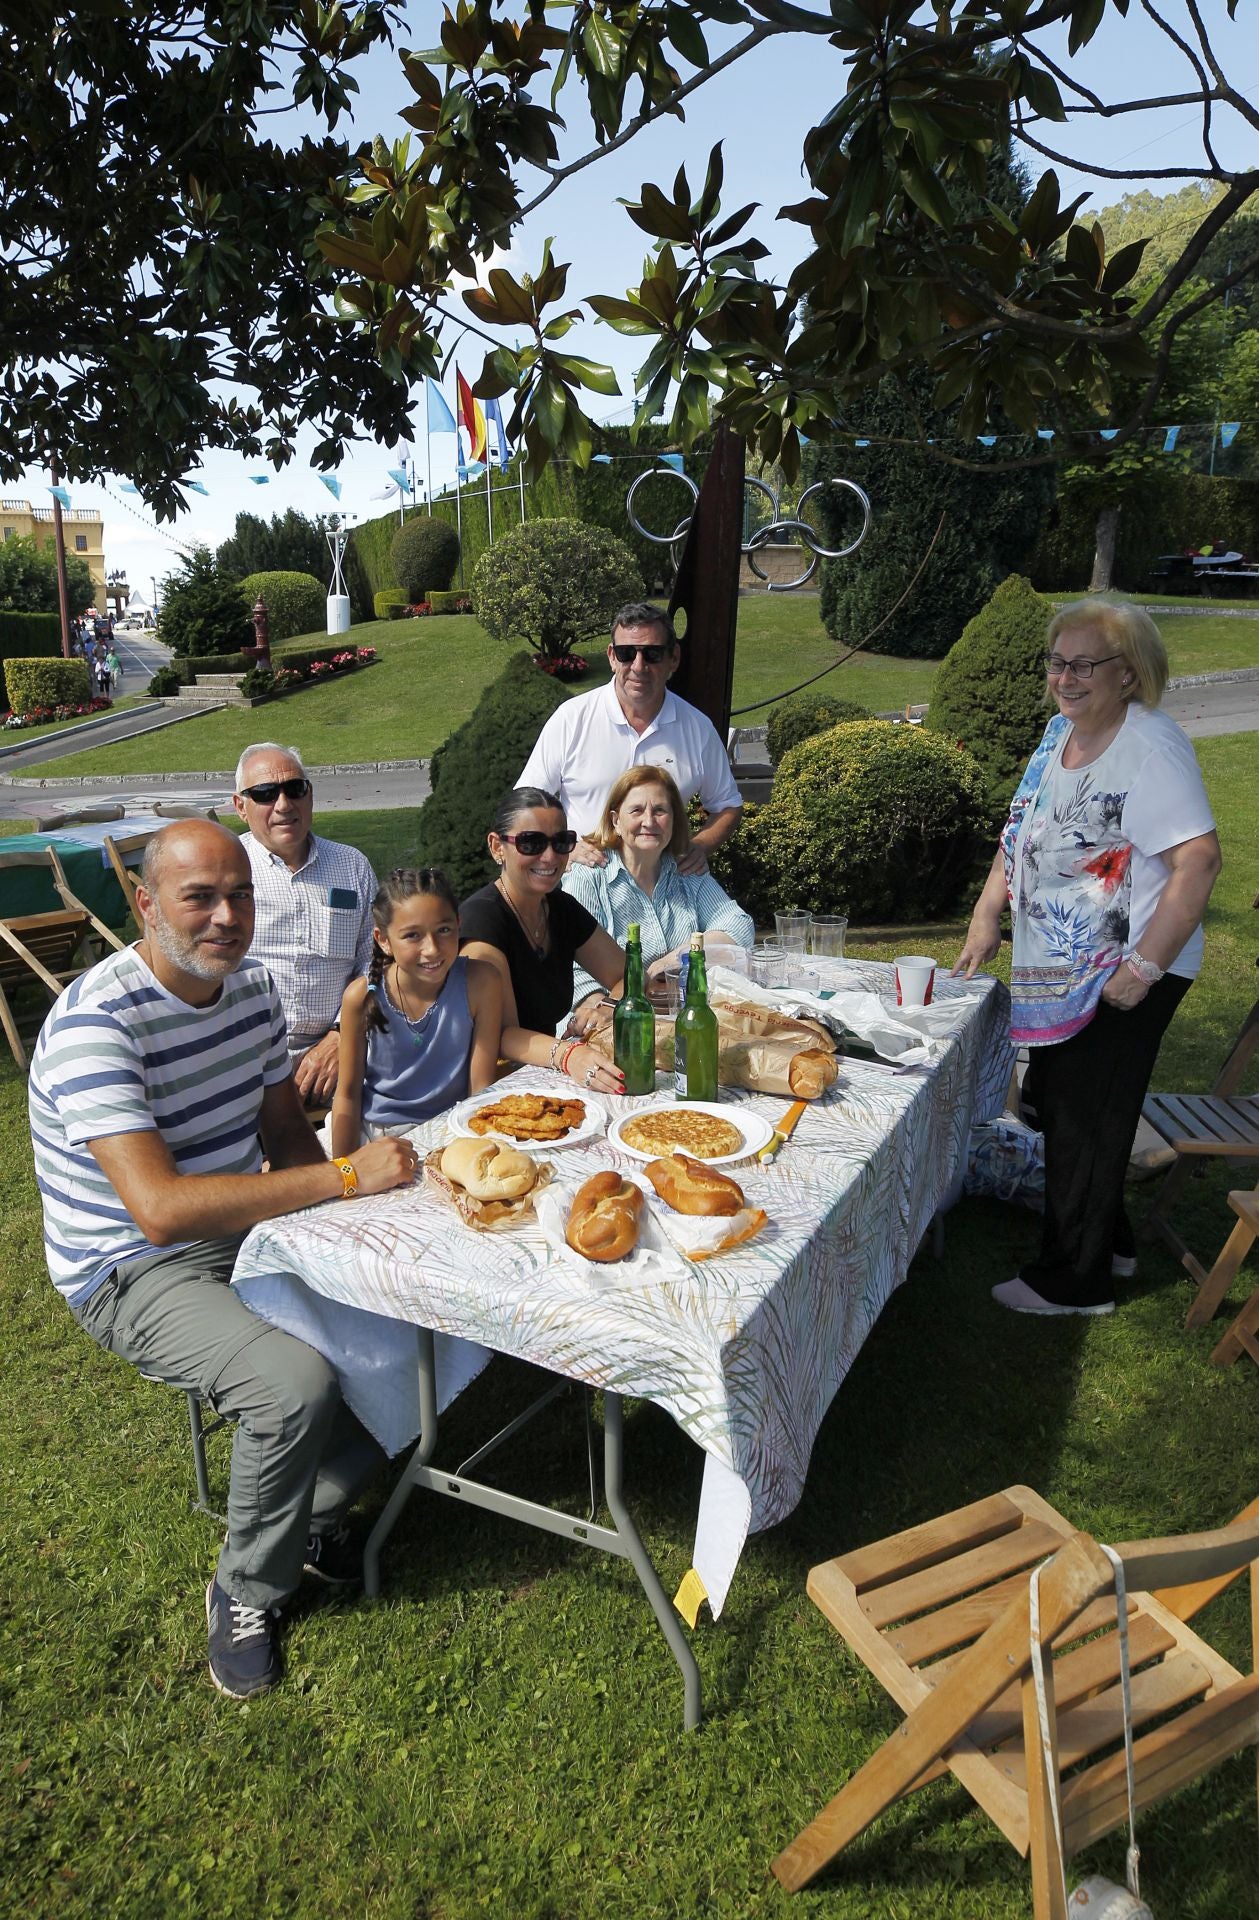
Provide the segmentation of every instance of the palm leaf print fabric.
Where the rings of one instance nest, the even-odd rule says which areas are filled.
[[[970,1125],[1002,1112],[1011,1066],[1008,995],[995,981],[939,979],[936,998],[956,1003],[956,1023],[939,1064],[893,1076],[846,1063],[827,1099],[809,1106],[787,1146],[768,1167],[745,1161],[730,1171],[771,1224],[755,1241],[672,1277],[625,1282],[611,1266],[593,1286],[531,1224],[509,1235],[476,1234],[423,1185],[347,1203],[331,1202],[254,1227],[240,1251],[235,1281],[256,1311],[318,1344],[338,1371],[347,1402],[388,1449],[396,1453],[418,1433],[414,1324],[529,1361],[591,1386],[653,1400],[709,1455],[695,1562],[718,1612],[746,1534],[784,1519],[801,1497],[814,1438],[826,1410],[937,1212],[960,1191]],[[815,961],[826,985],[889,993],[892,969],[877,963]],[[636,1166],[599,1139],[552,1155],[574,1184],[608,1165]],[[727,1089],[723,1099],[778,1120],[786,1105],[780,1098]],[[346,1310],[321,1340],[311,1302]],[[410,1134],[424,1150],[446,1139],[444,1119]],[[527,1080],[572,1091],[570,1082],[530,1069]],[[618,1113],[657,1097],[615,1103]]]

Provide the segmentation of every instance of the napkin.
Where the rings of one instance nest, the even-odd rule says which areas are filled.
[[[541,1234],[571,1273],[593,1289],[606,1291],[630,1285],[650,1285],[689,1277],[690,1270],[679,1253],[674,1251],[649,1200],[643,1212],[639,1242],[628,1256],[617,1262],[591,1262],[568,1245],[564,1231],[572,1205],[581,1182],[555,1183],[538,1196],[534,1207]],[[652,1199],[655,1193],[644,1179],[632,1171],[623,1174]]]

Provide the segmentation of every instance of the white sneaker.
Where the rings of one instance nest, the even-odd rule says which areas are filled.
[[[1114,1312],[1114,1301],[1090,1305],[1059,1304],[1048,1301],[1038,1294],[1018,1276],[1011,1280],[996,1286],[991,1290],[991,1297],[999,1304],[1017,1312],[1047,1316],[1099,1316]]]
[[[1137,1261],[1135,1256],[1112,1255],[1111,1268],[1111,1274],[1113,1278],[1129,1279],[1135,1276],[1137,1271]]]

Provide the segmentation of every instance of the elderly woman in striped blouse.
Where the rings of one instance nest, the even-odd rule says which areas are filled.
[[[644,960],[649,973],[659,971],[687,951],[692,933],[705,933],[705,947],[720,964],[722,946],[748,948],[753,943],[754,923],[709,873],[683,875],[676,864],[690,843],[686,809],[674,779],[665,768],[641,764],[620,775],[610,790],[598,830],[589,837],[608,854],[603,867],[571,866],[561,883],[623,947],[630,922],[640,925]],[[577,968],[574,981],[575,1003],[603,991],[595,980]]]

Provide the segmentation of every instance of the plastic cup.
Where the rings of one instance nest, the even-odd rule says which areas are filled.
[[[788,957],[786,949],[780,943],[764,943],[752,949],[749,961],[749,972],[752,983],[767,989],[782,988],[787,984]]]
[[[844,944],[848,921],[846,916],[834,915],[814,915],[811,922],[810,935],[810,951],[813,956],[838,959],[844,957]]]
[[[933,958],[919,955],[898,956],[894,961],[897,1004],[903,1006],[923,1006],[931,1004],[937,963]]]
[[[809,967],[789,964],[789,984],[791,988],[804,994],[813,995],[819,991],[821,983],[818,973]]]
[[[789,953],[804,954],[811,918],[811,913],[794,910],[775,912],[775,925],[778,942]]]

